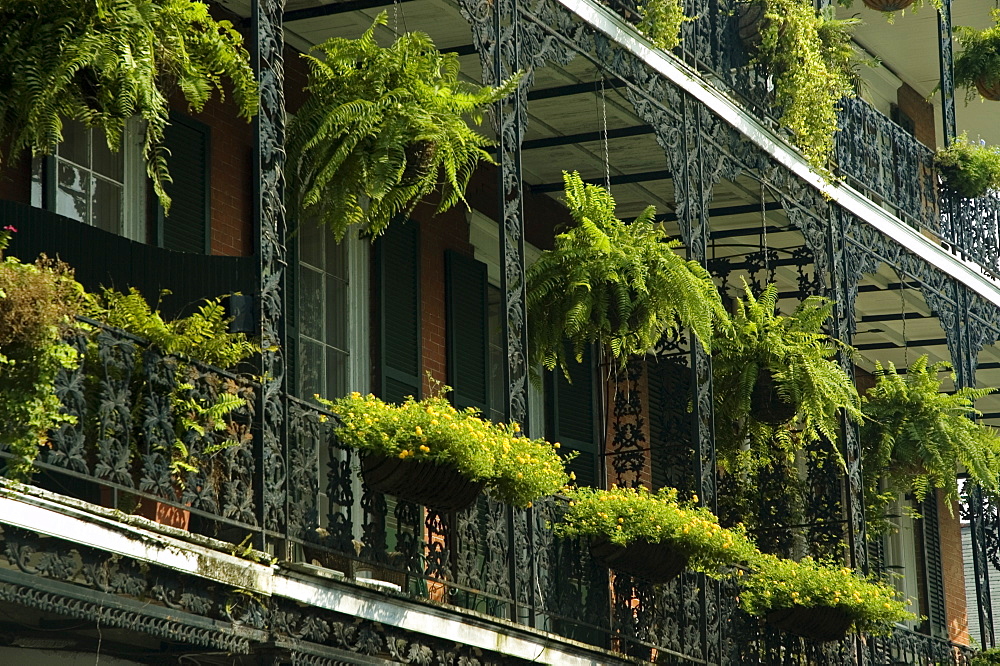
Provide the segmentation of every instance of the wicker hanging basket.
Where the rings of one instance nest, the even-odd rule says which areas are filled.
[[[882,12],[892,12],[904,10],[913,4],[914,0],[863,0],[865,6],[871,9]]]
[[[762,33],[765,23],[765,4],[760,0],[756,0],[748,2],[736,2],[735,7],[735,12],[738,36],[750,54],[756,54],[762,42]]]
[[[819,642],[838,641],[844,639],[854,620],[841,608],[824,606],[808,607],[796,605],[791,607],[773,610],[767,614],[765,618],[768,623],[779,630]]]
[[[420,140],[409,143],[406,147],[404,152],[406,163],[400,179],[400,185],[411,185],[428,175],[433,166],[438,147],[437,143],[429,140]]]
[[[613,543],[604,538],[594,538],[591,543],[591,555],[596,562],[615,571],[649,583],[658,584],[667,582],[676,577],[687,567],[688,557],[676,549],[674,545],[668,542],[651,543],[643,539],[637,540],[625,546]]]
[[[365,483],[374,490],[444,512],[463,510],[475,501],[485,486],[485,481],[471,481],[449,465],[409,459],[404,460],[377,454],[368,453],[362,456],[362,475]]]
[[[789,422],[795,416],[797,409],[795,404],[786,401],[779,394],[772,372],[766,368],[762,368],[759,372],[750,398],[751,412],[750,417],[761,423],[772,425],[778,425]]]

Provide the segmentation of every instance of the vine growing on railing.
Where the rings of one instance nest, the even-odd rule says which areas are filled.
[[[685,15],[683,4],[678,0],[648,0],[640,9],[641,17],[637,26],[638,30],[649,38],[652,43],[659,48],[666,50],[671,50],[680,44],[680,29],[684,22],[694,20]]]

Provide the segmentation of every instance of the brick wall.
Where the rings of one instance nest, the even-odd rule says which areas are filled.
[[[963,557],[962,538],[959,516],[959,508],[956,502],[949,508],[939,491],[938,507],[941,542],[943,577],[946,606],[946,616],[949,640],[969,646],[969,638],[966,596],[965,569]]]
[[[914,132],[917,140],[932,149],[936,148],[935,117],[933,105],[928,102],[915,90],[906,83],[897,90],[897,103],[900,111],[906,114],[914,123]]]
[[[25,153],[20,159],[16,158],[12,159],[7,155],[3,155],[4,161],[0,173],[0,199],[26,204],[30,204],[30,195],[31,179],[30,170],[31,160],[29,154]]]

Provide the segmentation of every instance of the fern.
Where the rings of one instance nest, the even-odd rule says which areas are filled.
[[[245,334],[228,332],[227,327],[229,320],[219,299],[206,299],[193,314],[183,318],[169,321],[165,321],[158,309],[152,309],[141,294],[133,288],[126,295],[111,289],[105,289],[100,296],[90,295],[87,311],[89,315],[106,323],[148,340],[160,348],[164,353],[185,356],[205,363],[223,368],[232,367],[260,351],[260,346],[247,338]],[[160,296],[170,294],[165,289]]]
[[[429,36],[420,32],[405,33],[390,46],[382,49],[374,39],[375,26],[387,24],[385,11],[359,39],[333,38],[314,48],[319,55],[303,55],[309,67],[308,98],[289,124],[286,146],[289,158],[288,185],[290,213],[303,217],[313,213],[341,239],[351,225],[359,225],[365,233],[376,236],[400,213],[409,213],[421,199],[440,189],[437,211],[442,213],[464,199],[464,190],[479,161],[493,162],[485,149],[491,142],[468,125],[481,123],[484,108],[510,94],[517,85],[517,76],[498,87],[475,87],[459,80],[459,56],[437,52]]]
[[[587,346],[595,342],[608,350],[611,356],[623,362],[630,355],[644,353],[658,343],[664,333],[686,326],[691,328],[707,350],[715,328],[728,326],[728,319],[710,275],[698,262],[683,260],[675,251],[681,243],[667,239],[661,225],[653,222],[655,210],[650,206],[630,225],[615,217],[615,203],[610,193],[599,186],[584,184],[578,173],[564,173],[565,202],[576,225],[556,237],[554,250],[545,251],[527,272],[527,303],[532,365],[542,363],[548,370],[559,366],[567,376],[570,357],[579,362]]]
[[[162,186],[171,179],[167,168],[167,152],[162,144],[169,111],[168,98],[177,88],[193,110],[200,111],[215,91],[223,95],[222,77],[229,79],[241,115],[248,119],[257,111],[257,87],[241,37],[228,21],[214,21],[205,4],[196,0],[8,0],[0,4],[0,64],[0,136],[9,141],[8,155],[16,156],[27,148],[36,154],[51,152],[62,140],[63,123],[71,119],[104,130],[109,149],[117,149],[127,121],[136,114],[145,122],[144,153],[146,168],[161,203],[169,210],[169,199]]]
[[[755,298],[745,282],[745,300],[737,299],[732,329],[716,336],[713,345],[714,390],[717,402],[717,446],[722,464],[728,467],[737,467],[748,459],[766,459],[772,455],[772,445],[789,452],[791,447],[823,438],[832,443],[838,441],[839,419],[842,411],[856,421],[861,421],[860,398],[852,381],[834,358],[839,350],[852,354],[852,348],[822,332],[822,328],[832,312],[833,303],[818,297],[809,297],[788,317],[776,313],[778,294],[775,284],[768,285],[759,298]],[[789,437],[788,426],[771,426],[755,421],[751,406],[751,395],[762,372],[771,372],[780,396],[796,407],[795,425],[802,430],[797,437]],[[843,464],[843,460],[836,446],[832,446],[831,454]],[[741,455],[741,449],[748,440],[751,448]]]
[[[862,409],[866,419],[862,430],[863,460],[866,476],[874,482],[883,474],[890,489],[897,492],[912,493],[921,501],[932,488],[944,491],[949,506],[958,499],[957,471],[960,465],[986,491],[995,493],[1000,490],[1000,439],[994,429],[972,420],[982,414],[973,407],[976,400],[994,392],[993,388],[982,389],[962,388],[951,394],[941,391],[938,374],[951,366],[944,362],[929,364],[928,357],[924,354],[912,363],[904,376],[900,376],[891,362],[887,368],[876,362],[877,383],[863,398]]]

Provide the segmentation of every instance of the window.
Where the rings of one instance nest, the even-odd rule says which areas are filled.
[[[914,515],[919,509],[911,498],[900,495],[885,510],[892,528],[885,538],[885,564],[889,572],[893,574],[892,583],[902,596],[910,601],[907,610],[919,615],[927,615],[926,596],[924,589],[924,580],[921,533]],[[912,621],[905,623],[912,628],[919,626],[920,621]]]
[[[145,240],[145,203],[146,177],[142,154],[140,122],[136,120],[128,123],[122,141],[122,148],[117,153],[109,150],[102,130],[89,128],[75,121],[68,121],[63,128],[64,140],[51,156],[36,158],[33,163],[32,204],[93,226],[137,240]]]

